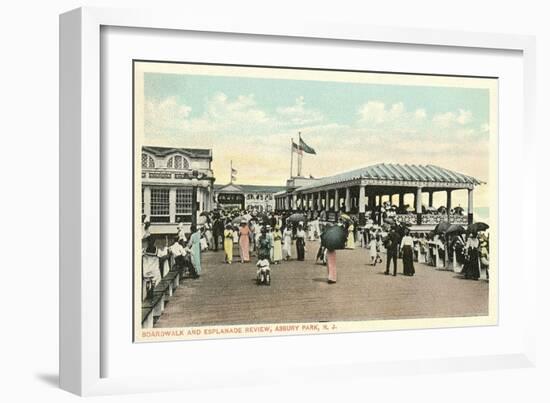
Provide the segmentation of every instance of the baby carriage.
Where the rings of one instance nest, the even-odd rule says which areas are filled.
[[[257,266],[256,280],[258,285],[270,285],[271,277],[269,262],[269,260],[264,258],[258,261]]]

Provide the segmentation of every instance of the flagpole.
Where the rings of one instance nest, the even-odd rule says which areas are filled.
[[[233,175],[232,160],[230,160],[230,184],[234,183],[233,182]]]
[[[290,179],[292,178],[293,168],[293,160],[294,148],[293,143],[294,145],[293,138],[291,138],[291,156],[290,173]]]
[[[301,148],[301,132],[299,132],[299,141],[298,145],[300,153],[299,151],[298,156],[298,171],[297,176],[300,177],[302,173],[302,165],[303,151]]]

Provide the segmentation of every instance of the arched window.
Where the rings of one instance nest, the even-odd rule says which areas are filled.
[[[142,153],[142,168],[153,168],[155,167],[155,163],[153,158],[149,155],[145,153]]]
[[[167,168],[180,169],[189,169],[190,165],[188,160],[184,157],[180,155],[175,155],[177,156],[170,157],[167,162]]]

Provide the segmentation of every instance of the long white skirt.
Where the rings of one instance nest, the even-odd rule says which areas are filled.
[[[287,239],[284,240],[283,247],[282,246],[283,259],[290,258],[292,255],[292,249],[291,240],[287,238]]]
[[[161,278],[159,263],[159,259],[157,256],[147,255],[142,255],[143,275],[145,277],[152,277],[154,285],[156,285],[160,282]]]

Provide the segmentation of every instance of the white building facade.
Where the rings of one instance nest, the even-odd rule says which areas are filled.
[[[213,186],[215,179],[211,168],[212,158],[212,151],[208,149],[199,149],[143,146],[141,157],[141,212],[143,217],[151,223],[151,231],[160,233],[165,232],[170,233],[175,231],[175,227],[178,222],[190,224],[195,221],[202,211],[210,211],[213,206]]]

